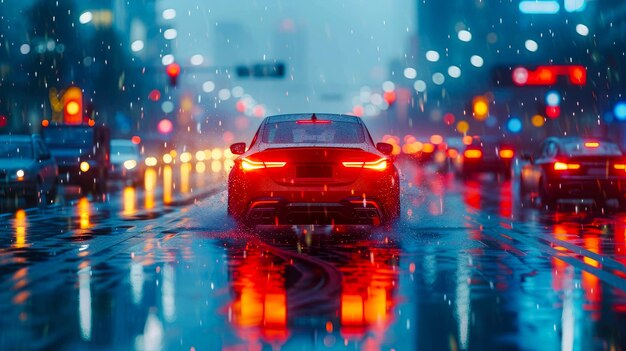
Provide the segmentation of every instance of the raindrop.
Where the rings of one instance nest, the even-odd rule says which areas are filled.
[[[448,69],[448,75],[453,78],[459,78],[461,75],[461,69],[457,66],[450,66]]]
[[[193,55],[190,59],[190,63],[195,66],[201,65],[204,61],[204,57],[200,54],[195,54],[197,55]]]
[[[458,36],[459,40],[464,41],[462,42],[467,42],[471,41],[472,37],[472,35],[469,31],[465,30],[462,30],[458,32]]]
[[[163,35],[165,39],[170,40],[175,39],[177,36],[177,30],[172,28],[168,28],[170,29],[165,30],[163,34]]]
[[[414,84],[414,89],[418,92],[423,92],[426,90],[427,86],[425,81],[421,80],[417,80]]]
[[[31,48],[29,44],[22,44],[20,47],[20,52],[25,55],[29,53],[30,53]]]
[[[209,93],[215,90],[215,84],[211,81],[207,81],[203,83],[202,88],[204,92]]]
[[[442,85],[445,81],[445,76],[441,73],[437,72],[432,75],[432,81],[437,85]]]
[[[440,56],[438,52],[433,50],[430,50],[426,52],[426,59],[431,62],[436,62],[439,60]]]
[[[231,93],[229,89],[222,89],[218,92],[218,96],[220,100],[224,101],[228,100],[231,96]]]
[[[162,64],[167,66],[168,65],[174,62],[175,60],[174,56],[170,54],[169,54],[162,57]]]
[[[470,62],[473,66],[478,67],[482,67],[484,63],[484,61],[482,57],[478,55],[472,55],[470,59]]]
[[[417,71],[413,68],[412,67],[408,67],[404,69],[404,76],[408,79],[415,79],[417,75]]]
[[[174,9],[168,8],[170,9],[165,9],[162,13],[162,15],[163,19],[168,20],[174,19],[176,16],[176,12]]]
[[[583,36],[587,36],[589,33],[589,29],[586,25],[582,24],[578,24],[576,27],[576,31],[579,35]]]
[[[528,39],[530,40],[526,40],[525,45],[525,47],[528,51],[532,52],[536,52],[538,49],[538,45],[536,41],[532,40]]]

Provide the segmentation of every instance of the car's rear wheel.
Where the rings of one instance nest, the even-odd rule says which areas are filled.
[[[556,206],[556,202],[557,200],[555,196],[551,194],[548,188],[548,184],[543,180],[545,179],[541,179],[539,185],[539,195],[541,199],[541,204],[549,208],[553,208]]]

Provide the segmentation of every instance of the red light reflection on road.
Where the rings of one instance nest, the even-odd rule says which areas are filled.
[[[600,281],[597,276],[587,271],[582,271],[582,286],[585,293],[586,302],[584,306],[584,309],[592,312],[592,318],[597,321],[600,317],[600,313],[602,298]],[[600,237],[588,235],[584,239],[584,247],[588,250],[595,253],[600,253]],[[583,261],[587,264],[593,267],[599,268],[600,266],[599,262],[589,257],[584,257]]]
[[[472,212],[476,212],[480,211],[481,207],[481,195],[480,182],[474,180],[470,180],[465,182],[466,188],[464,192],[464,201],[468,208],[468,211]]]
[[[244,252],[244,257],[234,267],[232,286],[235,296],[229,308],[232,318],[231,322],[237,326],[242,337],[248,344],[249,348],[256,348],[261,340],[281,344],[288,338],[287,321],[287,297],[284,280],[284,263],[273,259],[263,253],[259,248],[250,246]]]
[[[500,192],[499,203],[500,215],[504,218],[510,218],[512,214],[512,200],[511,181],[505,181],[500,184]]]

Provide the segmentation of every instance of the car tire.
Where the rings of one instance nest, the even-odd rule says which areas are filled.
[[[52,203],[56,202],[56,198],[58,191],[58,183],[59,183],[58,179],[55,179],[53,184],[50,189],[47,193],[47,200],[46,204]]]
[[[555,208],[557,199],[551,194],[549,193],[547,184],[545,183],[543,179],[541,179],[539,185],[539,195],[541,199],[541,204],[546,207],[551,208]]]

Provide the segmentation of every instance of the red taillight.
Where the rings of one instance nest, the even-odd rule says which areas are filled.
[[[571,164],[560,162],[555,162],[554,165],[554,170],[560,171],[567,170],[576,170],[580,168],[580,164]]]
[[[482,152],[481,150],[473,149],[469,149],[464,151],[464,157],[467,158],[472,159],[476,159],[482,157]]]
[[[510,149],[501,149],[500,151],[499,149],[499,154],[500,158],[505,159],[509,159],[513,158],[514,154],[514,151]]]
[[[329,124],[332,122],[329,120],[321,120],[314,119],[310,120],[299,120],[295,122],[298,124]]]
[[[342,162],[343,166],[347,167],[348,168],[363,168],[381,171],[385,170],[387,167],[387,159],[383,158],[380,159],[376,161],[367,162],[357,161]]]
[[[274,162],[264,161],[266,162],[260,161],[254,161],[247,158],[243,158],[241,162],[241,167],[244,171],[248,171],[260,169],[265,168],[278,168],[286,166],[286,162]]]
[[[614,168],[618,170],[622,170],[626,171],[626,164],[614,164]]]
[[[588,148],[598,148],[600,145],[600,143],[598,142],[585,142],[584,146]]]

